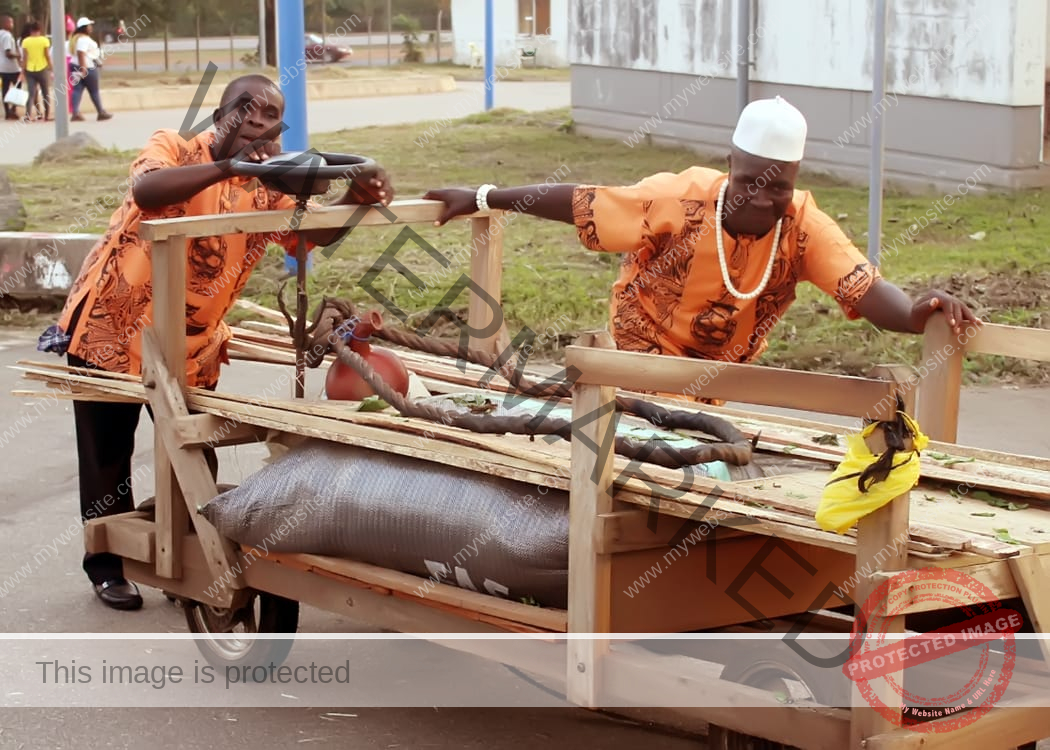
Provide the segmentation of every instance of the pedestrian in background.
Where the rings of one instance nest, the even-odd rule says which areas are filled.
[[[84,90],[87,90],[98,113],[98,120],[109,120],[113,115],[105,111],[102,105],[99,86],[100,82],[101,54],[99,46],[91,36],[94,20],[82,16],[77,22],[77,27],[69,42],[69,50],[73,60],[74,75],[76,83],[73,93],[73,113],[71,119],[75,121],[84,121],[83,117],[80,113],[80,106]]]
[[[50,40],[42,34],[42,28],[40,22],[33,22],[30,26],[28,35],[22,42],[23,57],[22,62],[28,87],[29,98],[25,115],[27,121],[32,120],[35,108],[36,119],[40,118],[40,106],[36,97],[41,94],[44,105],[44,121],[51,121],[51,82],[53,78],[53,69],[50,56],[51,46]]]
[[[74,69],[73,64],[73,57],[70,50],[70,43],[71,37],[76,29],[76,25],[72,17],[66,14],[66,32],[64,45],[66,53],[66,79],[64,88],[66,92],[67,106],[67,112],[71,115],[73,112],[73,89],[75,85],[73,78]]]
[[[17,108],[6,101],[8,90],[17,83],[22,74],[22,68],[15,38],[13,34],[14,20],[10,15],[2,15],[0,19],[0,79],[2,79],[2,90],[0,98],[4,98],[5,120],[18,120]]]

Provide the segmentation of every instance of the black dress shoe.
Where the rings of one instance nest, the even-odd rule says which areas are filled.
[[[93,586],[96,596],[111,608],[122,610],[136,610],[142,607],[143,601],[135,584],[129,582],[123,579],[112,579]]]

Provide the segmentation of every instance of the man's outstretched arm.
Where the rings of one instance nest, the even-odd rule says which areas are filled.
[[[486,197],[490,208],[517,212],[540,218],[574,224],[572,201],[576,184],[539,184],[519,187],[492,189]],[[446,208],[434,225],[441,226],[457,216],[473,214],[478,211],[475,190],[452,188],[428,191],[422,198],[444,202]]]
[[[943,290],[930,290],[913,302],[900,288],[883,279],[879,279],[855,305],[855,311],[880,329],[905,333],[922,334],[930,317],[937,312],[943,312],[948,324],[958,336],[971,324],[980,327],[982,322],[964,303]]]

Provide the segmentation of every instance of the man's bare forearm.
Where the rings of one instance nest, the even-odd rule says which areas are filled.
[[[188,166],[172,167],[151,171],[139,178],[132,188],[133,199],[141,209],[157,209],[184,202],[208,187],[229,178],[228,167],[232,160],[227,159],[219,162]]]
[[[535,185],[496,189],[489,192],[487,198],[489,206],[496,209],[513,211],[540,218],[574,224],[572,201],[576,184],[561,184],[552,186],[547,184],[537,184]]]

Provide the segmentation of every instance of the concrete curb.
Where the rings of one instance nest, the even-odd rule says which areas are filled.
[[[55,297],[65,299],[85,259],[102,235],[34,232],[0,232],[0,297],[25,298]]]
[[[455,78],[450,75],[410,75],[405,76],[340,80],[316,80],[307,82],[307,95],[310,100],[329,99],[340,99],[437,93],[455,91],[457,87]],[[168,86],[104,87],[102,97],[107,110],[115,112],[154,109],[189,108],[198,92],[199,85]],[[201,106],[202,111],[217,108],[224,85],[214,85],[208,91]]]

